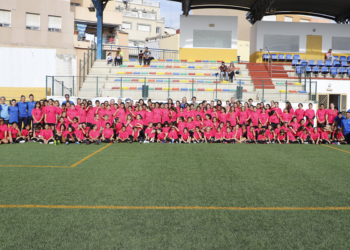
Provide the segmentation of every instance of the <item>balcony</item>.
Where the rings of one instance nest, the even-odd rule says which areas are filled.
[[[139,17],[138,12],[130,11],[123,11],[122,14],[123,12],[123,16],[125,16],[137,18]]]
[[[148,0],[128,0],[127,2],[132,4],[147,5],[147,6],[160,7],[160,2]],[[124,2],[124,0],[116,0],[116,2]]]
[[[162,17],[158,17],[157,20],[157,22],[164,22],[164,19],[166,18]]]
[[[139,17],[145,19],[156,20],[156,15],[155,14],[143,13],[141,12],[139,15]]]

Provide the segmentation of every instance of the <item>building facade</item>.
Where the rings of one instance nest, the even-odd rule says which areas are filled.
[[[122,13],[123,18],[122,25],[122,30],[129,34],[129,39],[128,46],[144,47],[146,38],[149,37],[153,37],[164,33],[164,24],[165,18],[160,16],[160,3],[156,1],[144,0],[130,0],[126,1],[122,0],[116,0],[115,8],[116,12]]]

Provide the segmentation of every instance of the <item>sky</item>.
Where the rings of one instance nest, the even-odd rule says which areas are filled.
[[[179,29],[180,27],[180,16],[182,13],[182,4],[178,2],[169,1],[165,0],[160,0],[160,4],[161,14],[162,17],[165,17],[165,27],[167,27],[171,26],[172,28]]]

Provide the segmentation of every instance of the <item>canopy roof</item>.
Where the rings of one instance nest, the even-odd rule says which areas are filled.
[[[350,17],[350,0],[169,0],[172,1],[181,2],[184,14],[187,15],[191,9],[218,8],[239,9],[237,10],[247,11],[247,18],[252,24],[261,19],[266,15],[290,14],[309,15],[331,19],[339,23],[349,23]]]

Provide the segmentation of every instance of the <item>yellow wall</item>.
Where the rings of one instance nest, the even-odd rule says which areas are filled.
[[[238,40],[237,47],[237,55],[240,56],[240,60],[245,62],[249,61],[250,49],[250,43],[251,42],[247,41]]]
[[[314,53],[309,54],[307,53],[289,53],[275,52],[271,52],[271,54],[277,54],[277,56],[280,54],[285,54],[283,55],[290,54],[293,56],[296,55],[300,55],[300,59],[313,60],[324,60],[325,56],[325,53],[322,53],[322,59],[316,59]],[[261,63],[263,62],[262,58],[264,53],[265,54],[268,52],[262,52],[258,51],[250,55],[250,62],[253,63]],[[350,54],[346,54],[342,53],[343,54],[337,53],[333,53],[333,56],[339,56],[339,60],[340,58],[340,56],[346,56],[346,57],[350,56]]]
[[[5,96],[7,102],[12,99],[16,99],[18,101],[20,100],[20,96],[23,95],[26,97],[26,100],[29,100],[29,95],[32,94],[34,95],[34,100],[37,101],[46,98],[46,92],[45,94],[46,88],[32,87],[22,88],[24,87],[0,87],[0,96]],[[51,95],[51,88],[48,88],[47,91],[48,91],[47,95]]]
[[[180,59],[195,60],[224,60],[225,62],[236,61],[237,59],[237,50],[235,49],[210,49],[204,48],[206,49],[196,48],[180,48],[179,52],[180,56]]]

